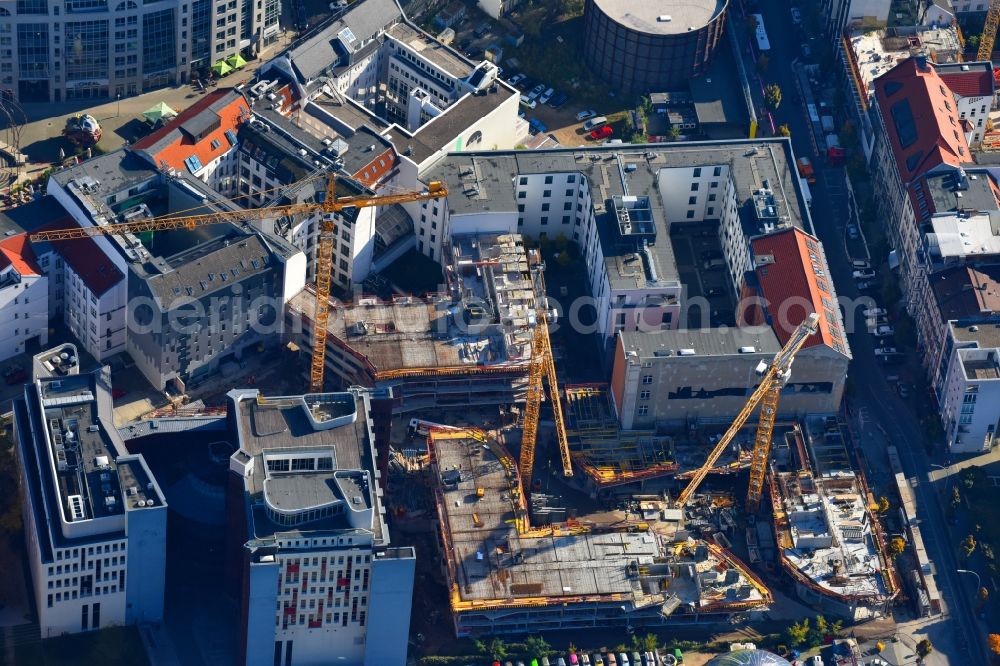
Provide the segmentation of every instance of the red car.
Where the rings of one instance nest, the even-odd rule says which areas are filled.
[[[612,127],[605,125],[594,130],[589,133],[590,140],[600,140],[609,138],[613,135],[613,131]]]

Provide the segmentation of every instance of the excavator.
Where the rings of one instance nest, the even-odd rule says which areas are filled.
[[[805,343],[818,330],[819,314],[811,313],[796,329],[770,363],[762,361],[755,370],[761,381],[728,429],[709,454],[705,462],[694,474],[688,484],[676,499],[675,505],[679,508],[687,503],[756,408],[760,407],[759,417],[751,460],[750,479],[746,503],[746,513],[756,513],[759,508],[768,461],[780,390],[788,381],[795,356]]]
[[[333,216],[346,209],[371,207],[442,198],[447,196],[447,187],[440,181],[431,181],[425,190],[383,195],[360,195],[337,197],[335,192],[336,176],[328,173],[324,200],[323,201],[193,215],[171,215],[103,225],[34,232],[27,235],[31,242],[58,241],[121,234],[183,229],[192,230],[202,226],[226,223],[241,223],[255,220],[296,215],[322,214],[317,252],[316,286],[314,339],[311,358],[309,391],[313,393],[323,392],[325,361],[325,353],[329,317],[332,257],[337,231],[337,223]]]

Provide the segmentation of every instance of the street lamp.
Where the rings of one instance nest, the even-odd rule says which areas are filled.
[[[981,580],[980,575],[976,572],[972,570],[962,569],[957,569],[955,573],[966,574],[971,574],[975,576],[977,581],[977,593],[981,586]]]
[[[120,105],[121,93],[119,92],[117,93],[116,94],[116,117],[120,117]]]

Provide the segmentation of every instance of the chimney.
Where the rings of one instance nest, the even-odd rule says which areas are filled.
[[[917,69],[924,72],[928,71],[927,61],[927,57],[924,53],[914,56]]]

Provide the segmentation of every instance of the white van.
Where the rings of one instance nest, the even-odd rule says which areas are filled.
[[[583,126],[584,131],[588,132],[607,124],[607,117],[599,116],[586,121]]]

